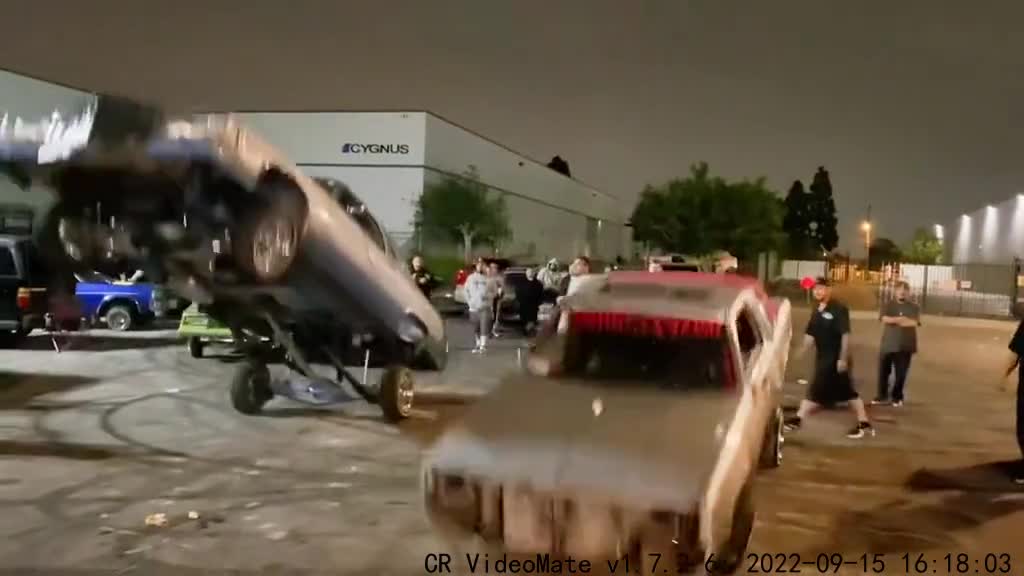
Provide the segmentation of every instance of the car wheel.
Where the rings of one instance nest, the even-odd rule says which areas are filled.
[[[199,337],[189,337],[187,341],[187,345],[189,352],[192,357],[197,359],[202,358],[204,350],[204,344]]]
[[[262,284],[276,283],[286,276],[297,256],[298,246],[305,217],[305,198],[290,180],[274,179],[263,185],[256,202],[244,212],[233,238],[234,246],[232,250],[236,263],[244,272]]]
[[[406,366],[392,366],[385,370],[381,377],[378,397],[378,401],[388,421],[397,422],[409,417],[412,411],[414,395],[414,383],[413,372]]]
[[[134,321],[132,310],[126,306],[118,304],[110,307],[106,312],[104,316],[105,322],[109,329],[121,332],[126,332],[132,328]]]
[[[270,385],[270,373],[266,365],[260,362],[250,360],[241,364],[234,375],[230,390],[231,403],[235,410],[243,414],[250,415],[258,414],[266,403],[274,397]]]
[[[761,456],[760,463],[761,467],[768,469],[777,468],[781,466],[783,458],[784,430],[784,417],[782,409],[778,408],[773,416],[767,431],[764,445]]]
[[[752,532],[755,519],[755,514],[753,494],[753,481],[751,477],[747,482],[739,496],[733,516],[732,528],[729,539],[714,556],[706,566],[711,567],[710,574],[734,574],[742,563]]]

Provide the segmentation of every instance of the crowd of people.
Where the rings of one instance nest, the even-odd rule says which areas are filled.
[[[853,440],[876,434],[864,402],[857,391],[852,376],[849,308],[833,298],[831,282],[825,278],[818,278],[812,290],[816,304],[805,330],[798,357],[815,347],[813,378],[795,416],[788,418],[784,424],[787,431],[799,431],[805,418],[824,407],[845,403],[856,417],[856,423],[846,435]],[[870,405],[900,408],[904,405],[907,381],[913,357],[918,351],[917,329],[921,326],[920,307],[910,300],[910,285],[901,280],[895,284],[893,299],[880,306],[879,319],[883,326],[879,350],[877,391]],[[527,268],[526,279],[517,289],[516,295],[521,323],[525,335],[532,335],[537,327],[539,310],[544,302],[556,303],[577,290],[583,277],[591,272],[591,261],[581,255],[574,260],[567,271],[562,271],[557,259],[552,259],[538,270]],[[465,295],[475,336],[474,353],[486,353],[489,338],[497,338],[504,288],[504,277],[497,264],[480,258],[465,283]],[[1003,376],[1003,382],[1016,370],[1018,374],[1016,422],[1016,434],[1023,459],[1013,472],[1013,482],[1024,485],[1024,372],[1020,369],[1024,351],[1024,319],[1009,344],[1010,355]],[[411,273],[415,282],[427,296],[440,281],[424,269],[422,258],[418,256],[412,259]],[[735,267],[725,271],[735,273]]]
[[[524,278],[515,288],[515,297],[520,327],[524,336],[532,336],[536,332],[541,307],[546,303],[557,303],[561,298],[573,293],[578,287],[579,277],[591,273],[591,261],[585,256],[578,256],[565,271],[558,260],[553,258],[540,268],[528,267],[524,269]],[[467,277],[463,285],[463,295],[474,330],[475,342],[473,353],[486,353],[489,339],[500,337],[502,306],[506,292],[505,277],[497,262],[481,258],[476,259],[473,270]],[[427,269],[422,256],[416,255],[410,261],[409,272],[414,282],[428,299],[442,281]]]

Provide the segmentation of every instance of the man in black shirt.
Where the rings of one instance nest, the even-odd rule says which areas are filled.
[[[411,260],[409,272],[417,286],[426,298],[430,299],[433,289],[437,286],[438,282],[435,276],[428,271],[424,264],[422,256],[416,255]]]
[[[880,345],[879,378],[877,395],[871,404],[888,404],[891,398],[892,406],[899,407],[903,405],[904,397],[904,387],[913,356],[917,351],[917,328],[920,324],[920,308],[908,299],[909,291],[909,283],[900,280],[895,286],[895,299],[883,305],[879,316],[884,325]],[[890,391],[889,380],[891,374],[895,379]]]
[[[1024,372],[1020,368],[1021,359],[1024,355],[1024,320],[1019,325],[1009,345],[1009,349],[1014,354],[1005,369],[1003,381],[1005,386],[1006,380],[1016,368],[1018,373],[1016,413],[1016,432],[1018,444],[1023,457],[1024,455]],[[1013,472],[1013,478],[1015,483],[1024,485],[1024,457]]]
[[[805,333],[804,341],[800,353],[801,357],[813,343],[816,349],[813,380],[806,399],[802,401],[796,416],[787,420],[786,430],[799,430],[804,418],[821,407],[847,402],[857,416],[858,424],[846,435],[850,438],[861,438],[875,433],[867,415],[863,400],[859,396],[853,386],[850,371],[849,337],[850,331],[849,310],[831,298],[831,286],[827,279],[819,277],[813,289],[813,294],[818,304],[813,311]]]

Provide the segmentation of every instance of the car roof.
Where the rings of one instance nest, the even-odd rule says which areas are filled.
[[[756,280],[719,274],[692,272],[664,272],[616,271],[605,274],[589,276],[577,293],[570,298],[569,305],[573,311],[601,311],[660,316],[670,318],[724,322],[730,308],[743,293],[758,284]]]

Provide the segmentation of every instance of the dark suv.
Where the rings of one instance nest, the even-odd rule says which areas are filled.
[[[20,236],[0,235],[0,346],[7,347],[15,346],[33,329],[44,328],[48,306],[47,295],[48,277],[33,243],[30,239]]]

